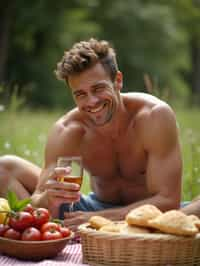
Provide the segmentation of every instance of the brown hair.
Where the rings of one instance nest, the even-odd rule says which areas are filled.
[[[58,79],[63,79],[67,81],[68,80],[68,76],[80,73],[85,70],[89,68],[99,62],[101,63],[105,70],[110,76],[112,81],[114,81],[118,70],[115,51],[106,40],[99,41],[92,38],[88,41],[82,41],[74,44],[72,48],[68,51],[65,51],[61,61],[57,65],[57,70],[54,71]]]

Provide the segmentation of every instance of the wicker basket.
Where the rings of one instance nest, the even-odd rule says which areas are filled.
[[[164,266],[181,265],[179,266],[189,265],[200,266],[200,234],[198,234],[194,237],[185,237],[166,234],[160,234],[154,233],[144,234],[126,235],[100,232],[89,228],[89,224],[81,224],[79,228],[81,238],[83,257],[83,262],[93,266],[147,266]]]

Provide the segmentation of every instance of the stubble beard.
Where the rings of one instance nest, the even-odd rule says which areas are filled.
[[[105,125],[111,121],[114,113],[114,106],[113,101],[109,104],[108,108],[107,106],[105,107],[109,109],[108,110],[105,118],[104,121],[97,123],[99,122],[95,119],[92,119],[92,117],[90,117],[91,122],[92,120],[93,125],[97,127],[101,127]]]

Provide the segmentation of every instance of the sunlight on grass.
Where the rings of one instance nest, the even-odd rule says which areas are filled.
[[[21,112],[17,113],[4,112],[0,113],[1,125],[0,151],[1,155],[6,153],[9,154],[13,154],[13,153],[31,161],[41,166],[43,161],[44,152],[44,148],[48,132],[52,124],[57,118],[59,116],[58,113],[49,113],[41,112],[37,113],[29,112]]]

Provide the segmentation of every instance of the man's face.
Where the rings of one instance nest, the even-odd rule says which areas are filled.
[[[70,88],[71,87],[74,100],[77,106],[81,112],[85,115],[92,121],[94,125],[98,126],[102,126],[109,122],[112,118],[117,106],[119,97],[119,91],[121,88],[116,82],[114,83],[112,82],[110,77],[103,67],[100,62],[89,69],[79,74],[70,76],[68,80]]]

